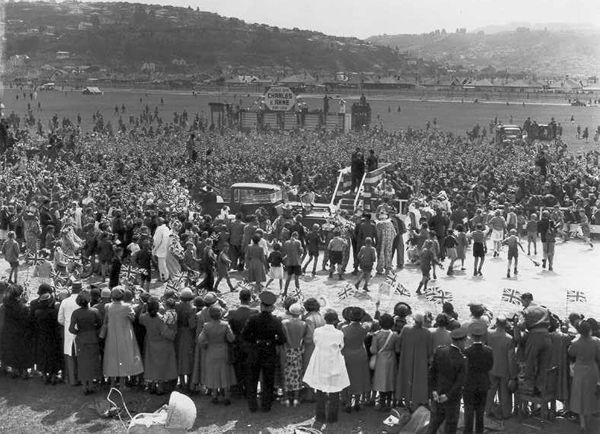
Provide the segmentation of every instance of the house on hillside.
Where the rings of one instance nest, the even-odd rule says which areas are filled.
[[[289,76],[279,80],[277,84],[288,87],[297,92],[303,92],[309,89],[313,89],[317,87],[317,82],[315,78],[309,74],[306,73],[302,74],[297,74]]]
[[[70,53],[66,51],[57,51],[56,54],[56,60],[62,60],[69,59],[70,57]]]
[[[77,27],[79,31],[83,31],[90,30],[94,28],[94,26],[92,23],[88,22],[80,22]]]
[[[511,82],[504,84],[503,89],[512,92],[522,93],[531,92],[538,92],[543,90],[543,85],[532,80],[518,79]]]

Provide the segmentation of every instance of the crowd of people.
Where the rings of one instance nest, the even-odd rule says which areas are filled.
[[[38,371],[50,385],[60,381],[83,385],[86,394],[108,381],[123,387],[139,386],[159,394],[178,386],[191,393],[200,390],[210,393],[214,403],[231,404],[231,390],[246,396],[250,410],[257,410],[257,384],[261,378],[261,409],[270,410],[276,392],[285,394],[282,402],[297,406],[301,400],[317,400],[317,420],[326,424],[336,421],[339,401],[347,411],[371,403],[385,410],[398,403],[413,409],[432,400],[436,424],[445,416],[450,427],[464,388],[464,402],[480,433],[482,409],[492,412],[494,389],[484,380],[491,369],[505,418],[511,415],[506,390],[518,370],[497,367],[499,357],[521,366],[520,391],[536,395],[552,391],[570,410],[586,417],[598,410],[588,387],[597,376],[598,326],[592,319],[574,320],[562,330],[545,309],[526,305],[520,321],[486,318],[480,307],[471,308],[475,319],[459,322],[450,305],[440,315],[411,313],[409,306],[399,306],[392,315],[375,313],[372,317],[359,307],[345,309],[340,320],[336,312],[322,310],[317,299],[302,300],[298,275],[317,270],[321,250],[329,278],[360,274],[355,284],[367,291],[372,273],[389,274],[409,263],[419,264],[423,275],[418,291],[425,291],[431,274],[447,258],[449,275],[458,262],[463,268],[467,249],[473,249],[475,275],[481,275],[490,234],[495,256],[508,245],[508,275],[518,273],[518,253],[523,237],[536,254],[539,234],[546,267],[553,269],[555,237],[569,240],[575,227],[590,245],[590,225],[599,222],[597,189],[600,185],[597,151],[573,156],[561,140],[535,147],[518,145],[499,147],[479,139],[458,137],[433,129],[390,132],[378,129],[342,134],[335,132],[250,133],[194,127],[180,121],[158,125],[150,113],[128,131],[82,133],[70,123],[56,124],[50,138],[19,133],[4,153],[0,178],[0,244],[11,273],[2,286],[5,296],[2,308],[0,359],[11,375],[26,378]],[[316,201],[329,202],[338,173],[348,162],[365,173],[383,163],[394,163],[373,191],[377,203],[372,212],[359,207],[354,214],[340,211],[324,224],[305,228],[302,216],[285,209],[277,216],[262,208],[249,215],[231,214],[215,205],[216,192],[227,190],[234,180],[270,182],[286,186],[289,195],[306,193]],[[240,309],[229,309],[218,296],[223,279],[231,291],[237,290],[228,276],[239,271],[249,287],[240,291]],[[19,266],[27,259],[42,282],[36,299],[30,301]],[[493,359],[486,370],[470,361],[471,354],[461,342],[472,349],[488,343]],[[284,308],[282,321],[273,317],[276,295],[262,288],[278,279]],[[447,359],[456,365],[453,391],[447,390]],[[158,297],[150,294],[152,282],[167,283],[167,290]],[[102,283],[91,286],[78,280],[97,273]],[[568,354],[581,366],[570,379]],[[398,201],[409,201],[406,219],[399,214]],[[465,377],[459,362],[467,356],[466,369],[480,374]],[[551,367],[559,374],[560,388],[546,374]],[[359,162],[365,143],[371,150],[368,161]],[[497,333],[504,339],[496,348],[492,337]],[[259,301],[261,313],[249,306]],[[287,293],[293,279],[296,292]]]

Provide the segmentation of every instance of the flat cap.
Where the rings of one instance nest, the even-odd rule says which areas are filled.
[[[204,296],[203,301],[205,305],[209,305],[213,304],[217,301],[217,297],[213,292],[209,292]]]
[[[480,337],[485,335],[487,331],[487,329],[485,325],[481,323],[474,323],[470,325],[468,330],[471,335],[474,336]]]

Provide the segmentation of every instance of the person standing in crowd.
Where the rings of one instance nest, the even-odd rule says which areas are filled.
[[[517,375],[517,368],[515,358],[515,346],[512,338],[507,332],[507,318],[503,315],[499,315],[496,319],[496,328],[488,331],[487,338],[487,343],[492,350],[493,364],[490,374],[490,387],[486,401],[486,413],[490,415],[496,394],[498,394],[499,408],[500,414],[495,416],[501,419],[506,419],[510,417],[512,410],[512,394],[509,389],[509,381],[515,379]]]
[[[303,381],[311,387],[316,390],[316,421],[323,424],[337,422],[340,398],[340,392],[350,385],[348,374],[342,353],[344,346],[344,336],[342,331],[335,329],[338,322],[338,314],[331,310],[324,314],[325,325],[315,330],[313,337],[315,349],[311,356],[308,366],[304,375]]]
[[[302,274],[301,265],[303,251],[302,244],[298,238],[298,232],[295,231],[291,233],[291,238],[284,243],[283,248],[283,257],[285,265],[286,276],[287,275],[283,293],[283,297],[287,296],[288,288],[293,276],[294,279],[296,290],[299,294],[300,290],[299,276]]]
[[[104,349],[103,370],[105,377],[111,377],[113,387],[126,388],[126,380],[128,376],[135,376],[141,374],[144,370],[138,345],[135,338],[132,324],[135,318],[135,313],[129,304],[123,302],[124,292],[121,287],[112,288],[111,295],[112,303],[106,306],[106,312],[101,335],[105,341]]]
[[[330,241],[327,247],[329,253],[330,269],[329,274],[329,278],[333,278],[333,274],[337,272],[339,280],[343,280],[343,261],[344,251],[348,246],[347,240],[343,238],[339,229],[334,229],[333,233],[334,237]]]
[[[58,315],[58,323],[64,327],[63,351],[65,356],[65,368],[67,372],[69,384],[73,386],[77,385],[79,382],[77,375],[77,365],[75,335],[70,330],[70,325],[72,318],[73,312],[81,307],[77,303],[77,297],[82,289],[82,283],[79,281],[75,281],[71,287],[71,295],[60,303]]]
[[[394,318],[388,314],[383,314],[379,319],[381,329],[374,334],[371,342],[370,349],[371,357],[375,356],[375,363],[374,372],[372,380],[372,390],[378,394],[376,405],[376,409],[383,411],[390,409],[394,401],[394,390],[396,386],[397,368],[397,361],[396,352],[398,336],[392,329],[394,325]]]
[[[252,235],[252,244],[246,247],[245,256],[245,265],[247,269],[247,278],[248,282],[253,282],[255,285],[255,289],[257,293],[261,291],[262,282],[266,282],[266,260],[263,248],[259,244],[262,238],[257,234]]]
[[[369,150],[367,158],[366,157],[367,172],[371,172],[377,169],[378,167],[378,159],[373,149]]]
[[[228,317],[228,321],[235,337],[233,344],[233,364],[237,381],[241,394],[246,398],[246,388],[247,380],[246,363],[249,353],[249,344],[243,340],[242,331],[251,315],[258,314],[258,310],[251,308],[250,304],[252,297],[252,293],[247,289],[242,289],[239,294],[240,306],[236,309],[229,312]]]
[[[393,269],[392,265],[393,253],[393,244],[397,234],[393,224],[387,214],[380,214],[379,220],[376,224],[378,247],[377,273],[380,274],[386,273],[387,274],[391,273]]]
[[[521,295],[521,301],[523,308],[521,314],[521,318],[517,326],[520,331],[527,332],[527,337],[524,350],[525,361],[524,382],[522,392],[530,394],[540,394],[544,392],[544,380],[545,374],[551,363],[551,339],[549,334],[550,316],[548,309],[533,303],[533,297],[531,293],[526,292]]]
[[[232,270],[243,270],[243,264],[244,258],[242,244],[244,236],[244,229],[245,225],[243,221],[243,214],[238,212],[235,216],[235,220],[230,225],[230,257],[232,261]]]
[[[444,267],[442,263],[438,261],[434,251],[434,240],[428,240],[424,242],[423,247],[420,254],[420,264],[419,264],[422,274],[422,278],[420,282],[416,291],[417,295],[422,295],[422,289],[426,294],[429,280],[430,280],[430,273],[433,267],[437,264],[440,268]],[[434,272],[434,279],[435,277],[435,270]]]
[[[348,316],[350,323],[342,328],[344,339],[344,347],[342,351],[344,358],[346,368],[350,382],[350,387],[344,391],[343,398],[345,405],[345,411],[349,413],[352,409],[359,410],[362,396],[369,393],[371,389],[371,385],[369,369],[369,362],[365,346],[365,342],[368,332],[366,327],[361,322],[366,313],[361,307],[356,306],[351,308]]]
[[[546,210],[542,212],[542,217],[537,226],[537,231],[540,236],[542,244],[543,252],[542,267],[545,269],[548,262],[548,270],[553,271],[555,244],[555,239],[557,231],[557,228],[554,223],[550,218],[550,213]]]
[[[378,242],[377,237],[377,231],[376,226],[371,222],[371,213],[364,213],[361,220],[355,228],[356,244],[356,249],[355,256],[360,251],[361,247],[365,245],[365,241],[367,237],[370,237],[373,242],[373,244],[376,248]],[[354,264],[354,275],[358,275],[358,262],[355,257]]]
[[[6,240],[2,246],[1,250],[5,260],[9,263],[10,269],[8,280],[8,283],[17,283],[17,279],[19,264],[19,260],[20,250],[18,242],[16,240],[16,235],[14,231],[8,231]]]
[[[247,390],[248,405],[251,412],[256,412],[258,408],[257,397],[257,386],[262,373],[261,391],[261,410],[267,412],[271,410],[273,399],[274,379],[276,364],[278,363],[277,346],[286,344],[286,338],[280,320],[273,316],[274,305],[277,299],[276,295],[269,291],[263,291],[259,296],[261,303],[261,312],[249,318],[242,332],[243,341],[248,343],[249,352],[247,362],[248,375]]]
[[[471,234],[471,238],[473,242],[473,246],[474,268],[473,276],[482,276],[482,267],[485,260],[485,256],[487,252],[487,248],[485,235],[483,231],[483,225],[480,223],[478,223],[475,230]]]
[[[221,281],[225,279],[231,292],[235,292],[235,289],[231,282],[229,271],[231,267],[232,262],[229,257],[229,244],[224,244],[222,248],[217,257],[216,266],[217,275],[217,279],[214,286],[214,292],[219,293],[218,287]]]
[[[311,262],[313,262],[313,269],[311,275],[314,277],[316,273],[317,266],[319,254],[319,247],[321,243],[321,236],[319,233],[320,225],[315,223],[312,227],[310,231],[306,236],[306,243],[307,253],[309,257],[308,261],[304,265],[302,270],[303,274],[306,273],[307,269]]]
[[[571,394],[569,405],[570,410],[579,415],[581,432],[585,433],[590,432],[591,416],[598,412],[598,395],[597,390],[600,379],[599,371],[600,361],[600,339],[591,336],[591,328],[589,320],[582,320],[578,326],[579,335],[572,343],[568,350],[569,356],[575,360],[573,367],[573,376]]]
[[[57,385],[59,371],[63,369],[63,355],[61,333],[60,327],[58,321],[58,306],[51,294],[52,288],[41,288],[46,285],[41,284],[38,293],[41,293],[39,298],[31,302],[30,309],[34,320],[35,340],[35,362],[37,370],[41,373],[45,384]]]
[[[84,385],[84,396],[94,392],[94,381],[98,380],[102,377],[101,360],[99,340],[99,333],[102,323],[102,319],[98,310],[93,307],[89,307],[88,295],[82,292],[77,295],[75,300],[79,308],[73,311],[69,325],[69,332],[75,336],[75,346],[77,357],[77,375],[78,381]]]
[[[358,252],[357,259],[359,266],[361,270],[361,274],[358,280],[355,284],[356,289],[359,289],[360,284],[364,279],[364,285],[363,290],[368,293],[368,284],[371,278],[373,267],[377,260],[377,254],[376,250],[372,245],[372,240],[369,236],[365,240],[365,245],[361,247],[360,251]]]
[[[21,286],[11,285],[4,297],[3,302],[3,322],[1,330],[0,343],[0,353],[2,356],[2,363],[4,368],[11,367],[11,375],[13,378],[20,377],[23,379],[30,379],[28,371],[33,365],[33,357],[31,345],[29,308],[26,303],[26,296]]]
[[[170,242],[170,230],[167,226],[163,218],[159,217],[157,221],[158,225],[154,234],[153,241],[153,246],[152,253],[157,259],[160,277],[160,280],[164,282],[169,279],[169,273],[167,267],[166,260]]]
[[[456,434],[459,418],[461,400],[466,379],[467,365],[463,350],[467,334],[467,330],[462,327],[451,331],[452,344],[440,347],[435,351],[429,372],[428,381],[432,404],[432,412],[427,434],[436,434],[440,426],[445,422],[445,434]]]
[[[212,403],[219,404],[219,395],[222,394],[224,398],[223,404],[228,407],[231,403],[231,387],[236,384],[235,372],[229,356],[229,345],[233,343],[235,339],[234,335],[228,323],[222,319],[223,312],[221,308],[217,306],[210,306],[209,311],[210,320],[205,324],[198,338],[198,342],[203,348],[205,355],[205,362],[206,372],[204,376],[206,380],[204,385],[211,391]]]
[[[520,242],[520,239],[517,235],[517,229],[511,229],[509,237],[502,241],[502,245],[508,245],[507,270],[507,278],[511,277],[510,273],[510,269],[512,264],[514,258],[514,275],[517,276],[518,272],[518,247],[524,252],[524,250]]]
[[[141,314],[139,320],[140,324],[146,329],[144,348],[144,379],[151,384],[149,386],[150,393],[155,393],[159,395],[165,394],[165,383],[176,380],[178,376],[175,346],[174,345],[174,340],[176,336],[167,325],[165,321],[164,316],[159,313],[160,305],[158,299],[151,297],[147,303],[147,312]],[[128,374],[125,371],[118,374],[137,375],[136,373]],[[118,375],[123,377],[126,375]]]
[[[486,405],[487,394],[489,389],[489,372],[493,366],[493,352],[491,348],[483,344],[482,339],[486,335],[487,329],[483,324],[479,323],[472,326],[470,333],[472,340],[472,345],[464,350],[464,354],[467,360],[467,373],[464,388],[463,397],[465,408],[465,426],[464,433],[473,433],[473,423],[475,426],[475,434],[483,434],[484,430],[484,412]]]
[[[404,266],[405,259],[404,254],[405,247],[404,240],[404,235],[407,231],[406,225],[403,218],[402,218],[401,214],[397,214],[393,213],[392,216],[392,221],[396,234],[393,245],[392,250],[392,254],[396,256],[396,267],[401,270]]]
[[[273,251],[269,253],[267,260],[267,264],[269,268],[268,275],[269,279],[265,285],[265,289],[267,289],[270,283],[276,280],[279,282],[279,289],[281,293],[283,290],[283,280],[284,276],[283,269],[283,256],[281,252],[281,244],[277,241],[273,243]]]
[[[494,258],[500,255],[500,253],[502,250],[502,242],[504,238],[504,233],[506,229],[506,222],[504,218],[501,214],[501,210],[496,210],[493,217],[489,220],[489,225],[491,229],[491,239],[493,243],[494,254],[493,255]]]
[[[351,181],[352,179],[351,192],[354,193],[358,187],[359,189],[365,170],[365,166],[364,155],[359,147],[357,147],[351,156]]]
[[[184,288],[179,295],[180,301],[176,304],[177,324],[177,333],[175,341],[177,361],[177,368],[180,384],[183,391],[191,391],[191,378],[193,370],[194,358],[194,333],[196,325],[195,318],[196,312],[192,303],[194,295],[190,288]]]
[[[297,407],[300,403],[300,393],[302,389],[303,357],[305,343],[309,340],[312,340],[312,335],[308,335],[310,331],[306,323],[300,317],[303,311],[302,305],[298,303],[293,303],[288,310],[290,317],[282,320],[282,326],[286,336],[286,343],[284,346],[284,361],[283,365],[284,387],[286,395],[284,399],[284,404],[287,408],[291,405]]]
[[[319,301],[312,297],[304,301],[304,308],[306,312],[304,319],[308,327],[308,332],[310,336],[313,336],[316,329],[325,325],[325,321],[320,312],[321,307]],[[303,358],[303,372],[305,372],[308,366],[310,359],[315,347],[313,340],[307,340],[305,343]],[[313,402],[314,395],[312,388],[306,388],[304,399],[308,402]]]
[[[427,404],[428,400],[427,379],[427,370],[429,365],[429,361],[433,353],[431,332],[424,325],[424,313],[415,313],[413,316],[414,324],[405,326],[401,331],[399,337],[396,341],[395,349],[399,356],[399,361],[398,370],[401,374],[397,376],[395,391],[397,400],[402,402],[407,406],[414,409],[423,404]]]
[[[534,251],[534,255],[537,255],[537,244],[538,228],[537,215],[536,213],[532,213],[529,220],[527,221],[526,228],[527,235],[528,251],[527,255],[529,256],[531,253],[531,245],[533,244]]]

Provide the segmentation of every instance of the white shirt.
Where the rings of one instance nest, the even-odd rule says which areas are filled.
[[[75,335],[69,332],[69,329],[73,312],[80,307],[76,302],[76,298],[78,294],[73,294],[61,302],[58,314],[58,321],[64,328],[64,343],[63,354],[71,356],[75,356],[76,352],[75,347]]]
[[[161,258],[166,258],[169,245],[169,238],[171,233],[170,229],[165,224],[161,224],[156,230],[153,239],[153,254]]]

